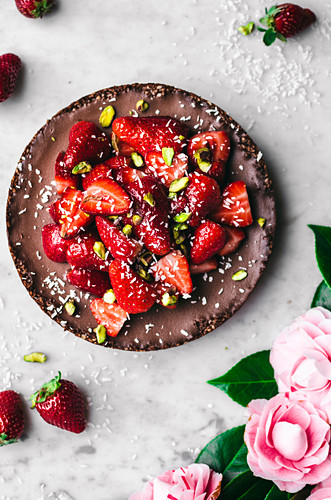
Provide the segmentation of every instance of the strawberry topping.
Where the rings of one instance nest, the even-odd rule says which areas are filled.
[[[175,250],[162,257],[152,268],[156,281],[160,281],[176,288],[180,294],[189,294],[192,292],[193,288],[188,262],[185,256],[179,251]]]
[[[98,323],[104,326],[107,330],[107,334],[111,337],[116,337],[125,322],[127,318],[127,312],[123,310],[121,306],[116,303],[110,304],[99,298],[91,301],[90,306],[91,311]]]
[[[122,187],[113,180],[109,178],[100,178],[93,181],[88,187],[84,193],[80,207],[83,211],[91,214],[108,215],[116,215],[125,213],[130,209],[131,201],[129,197]]]
[[[129,237],[117,226],[108,219],[98,216],[96,218],[96,223],[99,234],[103,242],[114,258],[125,262],[132,263],[142,249],[142,245],[137,241]]]
[[[191,251],[191,260],[193,264],[201,264],[214,255],[224,247],[226,242],[226,231],[222,226],[207,219],[206,221],[202,222],[195,231]]]
[[[110,281],[108,275],[104,272],[96,270],[80,269],[75,269],[75,268],[67,273],[66,278],[69,283],[78,288],[84,291],[95,295],[101,298],[107,290],[111,287]]]
[[[42,232],[42,239],[44,251],[49,259],[55,262],[66,262],[67,260],[66,252],[68,244],[68,241],[64,239],[60,236],[60,225],[56,224],[48,224],[43,227]]]
[[[246,185],[243,181],[235,181],[226,187],[222,195],[222,200],[219,207],[211,213],[210,218],[215,221],[236,227],[245,227],[252,224],[253,221],[247,192]]]

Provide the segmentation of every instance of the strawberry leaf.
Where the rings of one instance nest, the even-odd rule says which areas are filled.
[[[246,407],[251,400],[261,398],[269,399],[278,393],[278,389],[277,384],[274,378],[274,372],[269,360],[270,351],[259,351],[245,358],[240,361],[224,375],[218,378],[208,381],[208,383],[220,389],[236,402],[245,407]]]
[[[311,304],[311,307],[315,307],[320,306],[325,308],[331,311],[331,290],[325,282],[326,281],[322,281],[316,290],[316,291]]]
[[[315,236],[315,253],[318,267],[327,285],[331,288],[331,227],[322,226],[314,225],[308,225],[309,228],[314,232]]]
[[[286,44],[287,40],[281,33],[277,32],[276,33],[276,37],[283,42],[285,42]]]
[[[266,46],[270,46],[276,40],[277,36],[275,30],[272,28],[271,28],[266,31],[264,36],[263,38],[263,42],[264,42]]]

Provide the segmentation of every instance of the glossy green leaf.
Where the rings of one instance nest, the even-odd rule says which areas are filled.
[[[274,374],[273,369],[269,361],[270,351],[260,351],[243,359],[238,363],[224,375],[218,378],[208,381],[208,383],[222,390],[238,403],[243,406],[247,406],[252,399],[257,399],[262,398],[269,399],[278,393],[278,389],[277,384],[274,378]]]
[[[331,311],[331,290],[325,282],[326,281],[322,281],[316,290],[311,306],[312,307],[322,306],[323,307]]]
[[[291,497],[291,495],[284,491],[280,491],[276,485],[273,485],[269,492],[265,498],[265,500],[289,500]]]
[[[222,490],[219,500],[264,500],[267,496],[274,486],[274,483],[254,476],[252,472],[249,470],[237,476],[229,483]]]
[[[266,46],[270,46],[276,39],[277,38],[276,33],[274,30],[275,29],[269,28],[265,33],[263,38],[263,42],[264,42]]]
[[[327,285],[331,288],[331,227],[322,226],[314,225],[308,225],[309,228],[314,232],[315,236],[315,252],[316,256],[317,264],[322,274],[323,278]]]

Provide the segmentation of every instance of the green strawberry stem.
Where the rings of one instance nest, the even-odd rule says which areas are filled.
[[[51,0],[36,0],[35,3],[35,8],[36,9],[32,10],[31,15],[35,18],[39,18],[43,17],[43,15],[47,13],[52,9],[53,5],[53,1]]]
[[[0,447],[4,445],[12,444],[13,443],[17,442],[17,438],[8,439],[8,438],[6,434],[2,433],[1,435],[0,433]]]
[[[265,17],[260,18],[260,22],[269,29],[259,28],[261,27],[256,28],[261,32],[264,32],[263,41],[266,46],[270,46],[277,38],[283,42],[287,42],[287,39],[280,33],[276,30],[275,17],[282,11],[282,7],[277,7],[279,6],[275,5],[268,10],[266,7],[265,12]]]
[[[49,396],[53,395],[56,390],[61,386],[60,379],[61,381],[61,372],[58,372],[58,375],[56,376],[50,381],[46,383],[37,391],[31,396],[30,397],[31,402],[32,400],[32,404],[31,409],[35,408],[36,404],[39,403],[43,403]]]

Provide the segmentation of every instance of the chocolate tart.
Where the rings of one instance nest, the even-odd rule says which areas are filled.
[[[181,299],[175,311],[156,306],[144,314],[132,315],[116,338],[108,338],[102,346],[135,351],[162,349],[180,345],[198,338],[212,331],[232,316],[245,301],[261,276],[271,252],[276,220],[274,195],[262,153],[241,126],[216,105],[192,93],[171,86],[150,84],[131,84],[104,89],[84,97],[60,111],[39,130],[25,149],[11,183],[7,205],[7,228],[10,251],[21,280],[31,296],[45,313],[65,329],[90,342],[97,343],[93,329],[97,324],[89,308],[89,296],[75,289],[65,281],[65,274],[70,266],[50,261],[43,252],[41,230],[45,224],[52,222],[47,208],[57,197],[54,185],[54,165],[57,154],[67,149],[69,130],[77,120],[90,120],[97,124],[102,109],[111,103],[116,111],[116,116],[136,114],[136,102],[142,99],[149,103],[149,109],[140,115],[168,115],[184,121],[190,128],[193,134],[210,130],[225,130],[231,138],[231,155],[228,162],[228,182],[241,179],[247,184],[254,220],[253,225],[246,229],[247,238],[237,252],[220,261],[219,269],[207,274],[194,276],[194,290],[190,298]],[[69,316],[63,306],[69,296],[76,297],[77,315]],[[242,281],[236,282],[232,280],[233,273],[241,269],[246,269],[249,275]],[[267,220],[262,228],[256,221],[260,216]]]

